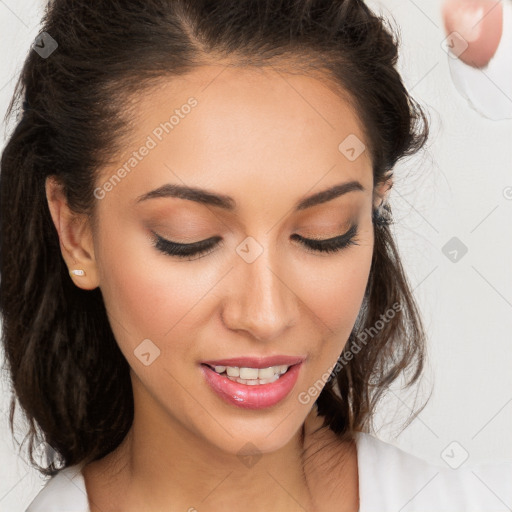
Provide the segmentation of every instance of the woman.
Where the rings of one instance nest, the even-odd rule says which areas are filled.
[[[432,466],[369,434],[378,399],[400,375],[411,385],[418,381],[424,364],[424,330],[390,230],[389,190],[396,161],[421,149],[429,134],[424,112],[409,96],[396,69],[397,41],[362,1],[131,1],[94,4],[65,0],[50,3],[42,32],[25,64],[13,103],[24,97],[24,112],[3,153],[1,175],[1,294],[5,349],[16,398],[29,419],[31,441],[40,427],[50,463],[40,471],[53,477],[30,505],[29,512],[57,510],[96,511],[218,510],[395,511],[410,504],[438,510],[466,510],[461,473]]]

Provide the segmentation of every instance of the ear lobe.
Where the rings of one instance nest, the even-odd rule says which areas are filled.
[[[45,187],[49,210],[59,238],[61,252],[69,271],[76,269],[81,269],[85,271],[83,276],[75,275],[70,278],[81,288],[91,290],[99,286],[97,273],[92,234],[87,216],[77,214],[69,208],[62,185],[55,176],[49,176],[46,180]]]

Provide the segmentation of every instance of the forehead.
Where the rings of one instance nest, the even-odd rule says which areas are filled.
[[[263,182],[268,190],[291,190],[298,197],[306,194],[319,182],[318,189],[345,180],[359,180],[367,190],[371,189],[372,178],[370,157],[367,150],[354,160],[348,159],[344,151],[347,139],[366,145],[365,137],[358,116],[348,101],[325,80],[300,74],[291,74],[275,69],[236,68],[209,64],[177,78],[162,80],[134,98],[130,109],[131,141],[119,163],[127,161],[135,149],[152,140],[151,149],[136,165],[121,190],[133,197],[169,182],[221,190],[235,197],[242,186],[257,189]]]

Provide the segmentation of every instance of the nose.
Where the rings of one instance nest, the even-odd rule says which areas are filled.
[[[250,264],[242,259],[237,260],[236,267],[231,274],[231,281],[226,284],[226,297],[221,314],[224,325],[228,328],[235,331],[246,331],[254,338],[260,341],[270,341],[285,336],[285,331],[297,323],[299,314],[298,297],[294,292],[293,284],[290,280],[290,274],[283,270],[283,266],[269,256],[266,246],[261,255]]]

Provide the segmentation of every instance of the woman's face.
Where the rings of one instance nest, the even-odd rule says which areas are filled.
[[[285,445],[298,431],[345,344],[360,309],[370,269],[374,239],[371,217],[373,179],[369,152],[361,147],[364,137],[354,113],[345,102],[318,79],[266,70],[255,71],[208,66],[152,90],[141,97],[134,110],[133,141],[117,164],[103,170],[96,190],[99,225],[93,239],[98,281],[116,339],[131,368],[136,420],[162,434],[179,431],[234,455],[250,440],[261,452],[273,451]],[[294,370],[294,380],[285,374],[272,384],[254,386],[241,383],[226,390],[227,377],[217,376],[202,363],[240,357],[263,358],[280,355],[303,360]],[[301,243],[300,238],[326,240],[346,233],[357,228],[352,242],[337,252],[316,252]],[[154,236],[185,245],[213,239],[205,254],[182,257],[165,253],[166,243],[153,244]],[[151,192],[165,186],[190,187],[208,191],[185,196]],[[319,192],[353,181],[359,184],[342,194],[317,196]],[[214,391],[208,380],[223,383],[224,394]],[[312,195],[316,200],[296,206]],[[261,366],[249,360],[248,368]],[[254,370],[242,373],[252,379]]]

